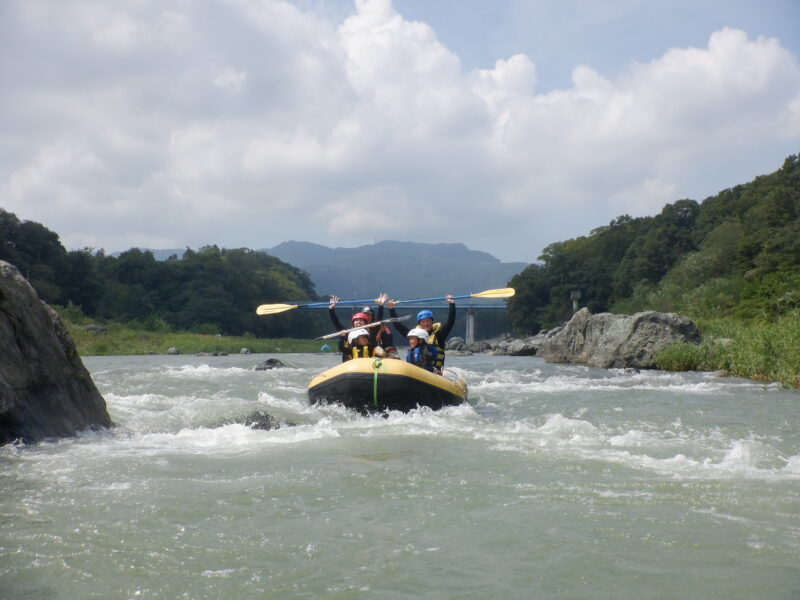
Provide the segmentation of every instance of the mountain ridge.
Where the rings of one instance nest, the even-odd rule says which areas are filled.
[[[375,296],[384,291],[397,298],[468,293],[499,287],[506,287],[508,281],[528,265],[523,262],[504,263],[489,253],[469,249],[464,243],[424,243],[387,240],[352,248],[342,247],[332,248],[315,243],[290,240],[273,247],[260,250],[302,269],[309,275],[319,295],[335,294],[341,298]]]
[[[255,251],[271,255],[306,272],[314,284],[317,294],[323,296],[336,295],[343,299],[375,297],[384,291],[397,298],[404,298],[458,295],[507,286],[509,280],[528,266],[525,262],[503,262],[489,253],[470,249],[463,243],[427,243],[384,240],[356,247],[331,247],[312,242],[289,240],[270,248],[261,248]],[[141,249],[151,252],[156,260],[163,261],[174,255],[181,259],[185,249]]]

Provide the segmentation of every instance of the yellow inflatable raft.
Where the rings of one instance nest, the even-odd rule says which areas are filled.
[[[467,386],[465,380],[446,370],[446,375],[438,375],[397,359],[359,358],[344,362],[315,376],[308,385],[309,400],[313,403],[338,403],[364,413],[391,410],[408,411],[419,406],[425,406],[437,410],[445,406],[460,404],[467,400]]]

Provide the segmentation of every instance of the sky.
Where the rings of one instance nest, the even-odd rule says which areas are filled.
[[[548,244],[583,235],[621,215],[654,216],[665,204],[684,198],[699,200],[779,168],[785,158],[800,151],[800,0],[130,0],[3,0],[0,4],[0,207],[56,231],[67,249],[192,248],[213,244],[228,248],[269,248],[289,239],[350,248],[383,240],[462,243],[506,261],[534,262]]]

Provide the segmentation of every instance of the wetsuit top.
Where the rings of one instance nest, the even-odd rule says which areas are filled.
[[[435,351],[427,344],[419,344],[416,348],[408,350],[406,361],[407,362],[432,372],[434,371]]]
[[[455,322],[456,310],[455,303],[450,303],[447,322],[444,326],[440,323],[434,323],[428,338],[427,342],[431,349],[435,351],[434,362],[435,369],[440,370],[443,368],[445,357],[445,342],[447,337],[450,333]],[[394,325],[397,331],[405,338],[410,330],[399,322],[395,322]],[[398,316],[394,308],[389,309],[391,317],[395,318]]]
[[[393,339],[393,335],[387,325],[382,325],[378,327],[379,331],[377,337],[377,344],[387,350],[395,350]]]
[[[339,320],[334,309],[329,309],[329,314],[332,322],[336,331],[340,331],[349,328],[343,326]],[[372,320],[379,321],[383,320],[384,310],[384,306],[378,306],[377,317]]]

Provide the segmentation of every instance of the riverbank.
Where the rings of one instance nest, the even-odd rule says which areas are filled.
[[[87,329],[85,324],[67,323],[67,327],[80,355],[87,356],[168,354],[170,348],[174,348],[181,354],[197,354],[201,353],[222,354],[239,354],[244,349],[251,353],[295,353],[318,352],[324,343],[316,340],[285,338],[279,339],[263,339],[252,336],[221,336],[184,332],[165,332],[134,329],[120,325],[109,324],[102,329]]]
[[[664,349],[655,356],[656,368],[668,371],[706,371],[717,372],[724,376],[736,377],[761,381],[778,382],[790,388],[800,388],[800,311],[793,311],[773,320],[749,321],[730,319],[699,319],[695,321],[703,336],[699,344],[685,343],[675,344]],[[558,330],[554,330],[525,338],[513,339],[508,337],[478,342],[467,346],[461,338],[452,338],[448,343],[449,354],[483,352],[493,354],[517,356],[539,356],[539,347],[547,337]]]
[[[719,371],[724,375],[764,381],[776,381],[791,388],[800,388],[800,311],[793,311],[773,321],[763,322],[744,322],[727,319],[706,320],[697,322],[705,338],[699,345],[687,344],[677,344],[666,349],[657,356],[657,364],[659,368],[672,371]]]

